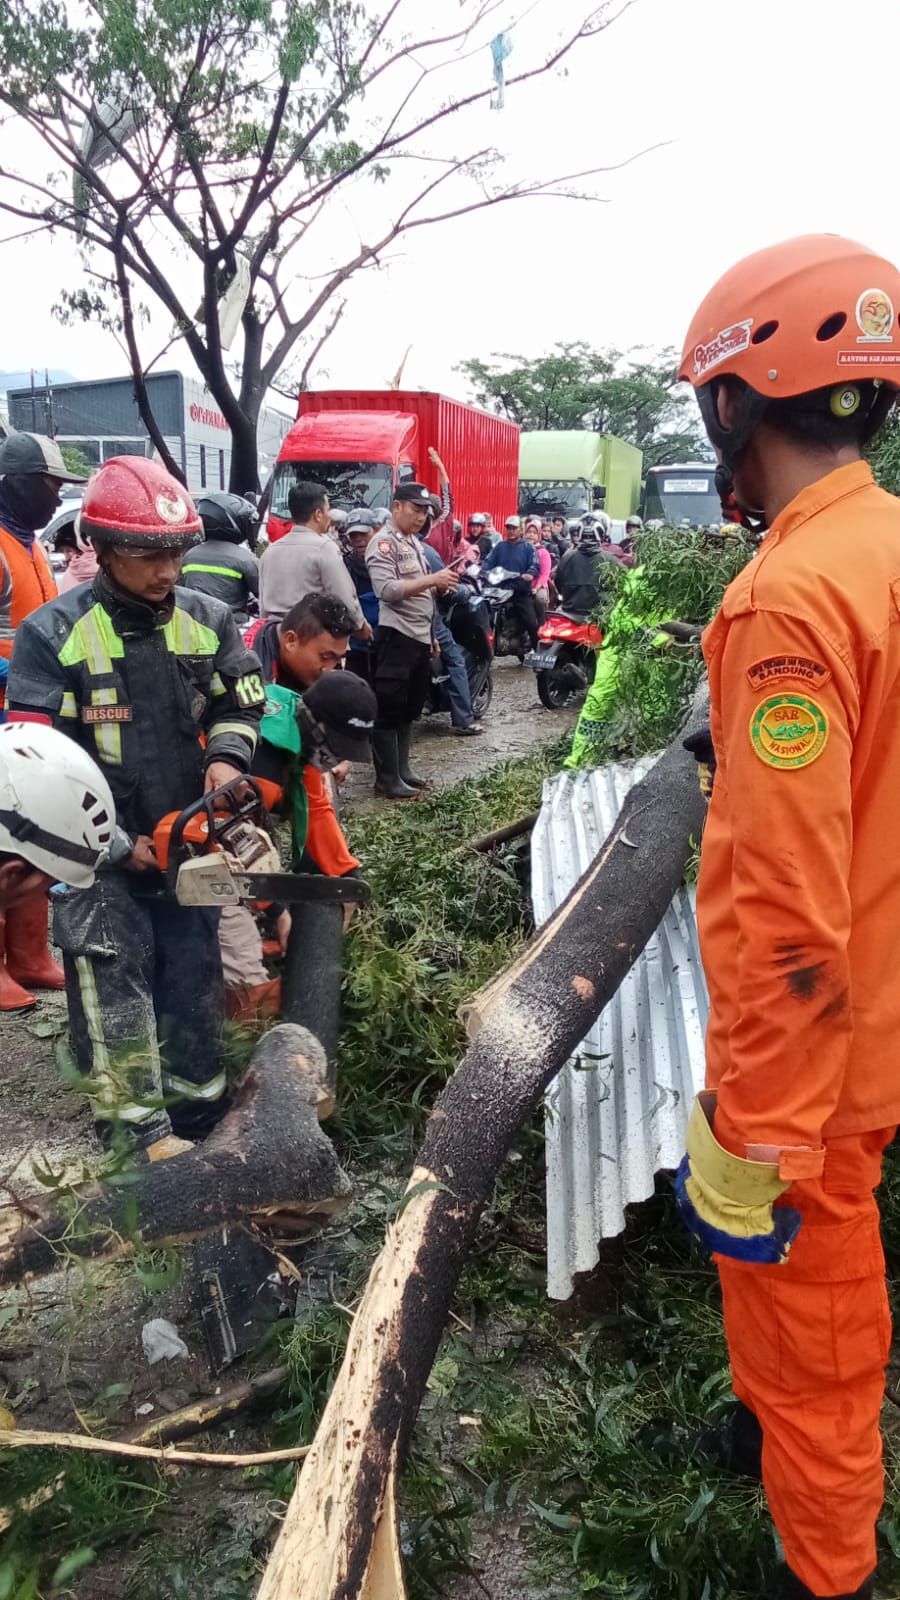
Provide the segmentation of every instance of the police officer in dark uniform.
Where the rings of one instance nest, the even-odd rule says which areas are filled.
[[[434,592],[454,589],[459,581],[457,574],[445,568],[432,573],[418,537],[432,509],[430,492],[420,483],[402,483],[394,494],[392,524],[370,539],[365,556],[372,587],[379,600],[379,619],[375,645],[374,686],[379,706],[373,745],[376,774],[376,792],[395,800],[414,800],[426,783],[409,766],[412,725],[422,710],[428,690],[433,637]]]
[[[187,1148],[174,1134],[199,1128],[225,1089],[219,1044],[224,992],[214,909],[181,907],[165,895],[151,837],[159,820],[249,770],[265,699],[258,661],[242,644],[231,611],[221,601],[176,586],[183,553],[201,540],[201,522],[187,492],[156,462],[132,456],[110,459],[88,484],[81,513],[81,533],[93,541],[100,561],[96,578],[45,605],[25,619],[18,631],[8,683],[8,709],[36,715],[77,740],[97,760],[111,787],[123,836],[116,863],[100,871],[92,887],[68,891],[58,898],[53,935],[64,956],[70,1027],[79,1070],[94,1080],[93,1108],[99,1123],[125,1122],[154,1160]]]

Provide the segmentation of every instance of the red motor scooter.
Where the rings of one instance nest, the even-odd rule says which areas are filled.
[[[584,618],[556,611],[549,614],[539,629],[538,646],[526,659],[536,672],[538,694],[543,705],[549,709],[560,709],[585,694],[593,680],[597,653],[604,642],[601,629]]]

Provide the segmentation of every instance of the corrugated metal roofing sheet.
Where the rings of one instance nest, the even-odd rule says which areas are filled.
[[[683,1152],[687,1118],[694,1094],[702,1085],[708,998],[699,952],[692,891],[678,892],[659,928],[582,1045],[547,1091],[546,1110],[548,1295],[561,1300],[572,1294],[575,1274],[591,1270],[598,1260],[598,1239],[616,1236],[625,1226],[624,1207],[652,1195],[656,1171],[676,1166]],[[545,783],[540,815],[531,839],[532,901],[538,926],[551,915],[592,860],[610,832],[628,789],[650,769],[653,757],[634,764],[559,775]]]

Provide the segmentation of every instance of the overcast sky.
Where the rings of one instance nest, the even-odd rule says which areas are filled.
[[[510,92],[505,110],[479,112],[465,127],[466,148],[493,143],[507,156],[511,175],[551,173],[620,162],[645,146],[666,145],[595,182],[606,203],[528,201],[411,235],[382,270],[357,279],[343,324],[323,357],[319,377],[330,386],[383,386],[412,342],[405,383],[464,394],[456,362],[505,350],[536,357],[562,339],[616,347],[680,345],[690,314],[715,277],[739,255],[794,233],[829,230],[860,239],[895,259],[900,258],[900,215],[892,194],[897,115],[887,76],[900,51],[900,4],[888,0],[638,0],[613,26],[570,58],[566,73]],[[49,313],[62,283],[77,285],[80,268],[65,242],[5,245],[0,370],[53,366],[90,379],[126,369],[114,342],[92,330],[59,328]],[[508,18],[533,8],[512,34],[511,75],[585,10],[585,0],[510,0]],[[382,200],[375,191],[359,195],[334,218],[332,240],[371,236]],[[465,68],[467,86],[492,72],[487,48]],[[455,14],[460,0],[427,0]],[[461,123],[450,147],[462,148]]]

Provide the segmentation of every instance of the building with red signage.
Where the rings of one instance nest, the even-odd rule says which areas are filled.
[[[153,448],[135,403],[130,376],[81,382],[77,381],[8,390],[9,424],[14,428],[48,433],[62,444],[76,445],[94,466],[117,454],[153,455]],[[168,446],[180,463],[192,492],[229,487],[231,430],[212,396],[200,380],[175,372],[149,373],[146,380],[151,407]],[[259,421],[260,478],[265,485],[293,418],[265,407]]]

